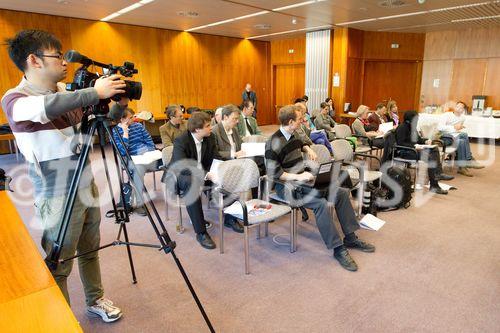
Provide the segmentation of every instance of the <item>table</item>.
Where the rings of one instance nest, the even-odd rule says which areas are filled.
[[[465,128],[464,131],[469,135],[467,136],[475,138],[496,139],[500,139],[500,118],[488,117],[482,117],[476,116],[466,115],[464,124]],[[435,114],[419,113],[419,124],[424,123],[428,124],[433,123],[438,124],[439,120],[440,114]]]
[[[64,298],[56,283],[45,264],[37,248],[20,217],[6,191],[0,191],[0,210],[2,214],[0,226],[0,332],[82,332],[81,328]]]

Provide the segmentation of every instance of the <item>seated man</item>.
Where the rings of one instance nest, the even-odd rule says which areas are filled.
[[[441,115],[438,129],[442,134],[441,138],[447,146],[453,146],[457,148],[456,153],[457,164],[459,168],[458,173],[469,177],[473,176],[468,168],[473,168],[477,169],[484,168],[484,166],[480,165],[473,157],[471,152],[469,138],[466,132],[461,131],[465,128],[463,125],[465,118],[464,114],[467,108],[464,102],[458,101],[455,106],[454,112],[447,112]]]
[[[243,103],[243,107],[237,127],[240,138],[241,138],[253,135],[261,135],[261,131],[258,126],[256,119],[252,115],[254,111],[254,107],[252,101],[246,99]]]
[[[117,144],[119,150],[122,156],[126,155],[125,151],[126,149],[131,156],[137,155],[141,155],[149,151],[153,151],[156,149],[151,137],[142,124],[133,121],[134,110],[125,107],[120,123],[113,128],[113,136]],[[133,178],[132,180],[136,189],[141,192],[143,188],[144,176],[147,171],[153,171],[157,170],[161,163],[161,158],[148,164],[135,164],[137,173],[131,168]],[[133,212],[135,212],[142,216],[146,216],[145,208],[143,207],[144,203],[140,195],[136,195],[136,206]],[[125,148],[121,143],[119,136],[124,140]]]
[[[159,130],[163,146],[165,147],[172,146],[175,139],[187,129],[186,125],[183,119],[183,114],[181,109],[179,105],[171,105],[166,108],[166,114],[168,118],[168,122],[165,124],[159,127]]]
[[[376,111],[371,113],[368,117],[368,122],[370,127],[369,129],[374,131],[378,131],[379,129],[380,124],[388,122],[387,115],[387,110],[385,104],[379,102],[376,106]]]
[[[336,193],[321,193],[313,188],[302,185],[295,199],[304,199],[303,207],[313,209],[316,219],[316,223],[323,239],[328,249],[334,249],[334,257],[346,270],[357,271],[357,265],[348,252],[347,248],[359,249],[365,252],[375,252],[375,247],[357,238],[355,231],[360,227],[349,199],[349,192],[345,189],[337,187]],[[278,117],[281,124],[280,129],[273,134],[266,144],[266,158],[268,170],[268,176],[272,179],[289,182],[294,181],[305,182],[310,181],[314,178],[312,174],[305,171],[302,153],[304,145],[295,132],[300,125],[302,113],[295,105],[289,105],[280,109]],[[333,201],[345,237],[343,241],[331,216],[326,197]],[[285,198],[284,188],[282,184],[276,183],[276,192],[280,197]]]
[[[216,149],[221,159],[226,160],[243,157],[244,153],[241,149],[241,144],[242,142],[237,130],[236,127],[240,118],[240,110],[234,105],[229,104],[222,108],[221,117],[221,122],[212,128],[212,132],[215,137]]]
[[[207,113],[201,112],[195,112],[191,116],[187,124],[188,130],[175,139],[173,153],[171,161],[169,165],[169,170],[177,176],[177,184],[186,204],[187,210],[195,231],[197,240],[201,246],[207,249],[215,249],[216,245],[207,232],[206,225],[209,224],[205,221],[200,194],[203,187],[210,187],[215,180],[213,174],[208,172],[215,157],[219,159],[214,136],[211,132],[210,117]],[[243,226],[237,221],[229,215],[225,215],[224,225],[231,228],[237,232],[243,233]],[[163,177],[162,181],[169,182],[167,173],[167,177]]]
[[[322,102],[320,106],[320,111],[316,116],[314,123],[317,129],[320,130],[325,130],[329,140],[333,140],[335,137],[334,132],[333,134],[333,129],[336,125],[334,120],[330,117],[329,112],[329,107],[328,103],[324,102]]]

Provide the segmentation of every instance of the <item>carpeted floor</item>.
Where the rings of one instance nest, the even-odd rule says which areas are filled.
[[[243,236],[225,229],[225,254],[201,248],[195,240],[191,225],[186,222],[186,232],[180,235],[175,232],[176,210],[170,209],[170,220],[165,222],[172,237],[177,243],[176,253],[184,266],[216,330],[222,332],[499,332],[500,328],[500,188],[500,160],[493,160],[500,147],[486,146],[492,160],[487,168],[473,171],[473,179],[455,174],[457,179],[447,182],[459,188],[446,196],[427,197],[427,191],[418,192],[409,209],[378,214],[387,223],[379,232],[360,230],[359,236],[377,246],[376,252],[372,254],[350,251],[361,269],[353,274],[341,268],[324,245],[313,221],[299,224],[298,252],[291,254],[287,246],[276,246],[271,236],[288,232],[288,220],[284,219],[270,226],[270,237],[258,239],[252,238],[250,243],[251,275],[244,275]],[[103,281],[107,296],[123,309],[124,317],[116,323],[106,324],[86,316],[81,285],[76,266],[69,280],[73,311],[86,332],[203,332],[208,330],[171,256],[146,248],[133,248],[133,256],[139,284],[132,285],[125,247],[113,247],[100,252]],[[129,228],[131,242],[155,242],[155,234],[146,219],[133,215]],[[0,155],[0,165],[12,173],[19,194],[30,185],[23,176],[24,168],[14,171],[15,158]],[[38,244],[41,234],[32,218],[33,210],[28,193],[19,211]],[[118,229],[112,220],[102,217],[102,244],[114,240]],[[163,214],[164,208],[162,193],[159,186],[154,202]],[[95,175],[104,200],[105,196],[104,173]],[[485,155],[479,153],[481,146],[476,143],[471,146],[478,160]],[[218,244],[218,224],[209,232]],[[216,210],[207,210],[207,219],[216,220]],[[145,179],[152,192],[152,177],[149,173]],[[102,207],[103,212],[110,208],[108,204]],[[267,127],[267,134],[276,128]],[[97,149],[91,157],[97,159]]]

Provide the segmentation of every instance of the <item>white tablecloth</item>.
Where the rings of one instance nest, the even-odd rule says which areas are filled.
[[[466,115],[466,119],[464,124],[465,130],[469,137],[479,138],[496,139],[500,138],[500,118],[486,117],[480,117],[476,116]],[[423,113],[419,113],[419,128],[424,124],[428,125],[435,124],[436,128],[439,121],[439,115]]]

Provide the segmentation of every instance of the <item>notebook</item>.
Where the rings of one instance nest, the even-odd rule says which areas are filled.
[[[360,222],[360,226],[365,229],[376,231],[378,231],[385,223],[386,222],[378,218],[371,214],[367,214],[362,218]]]

